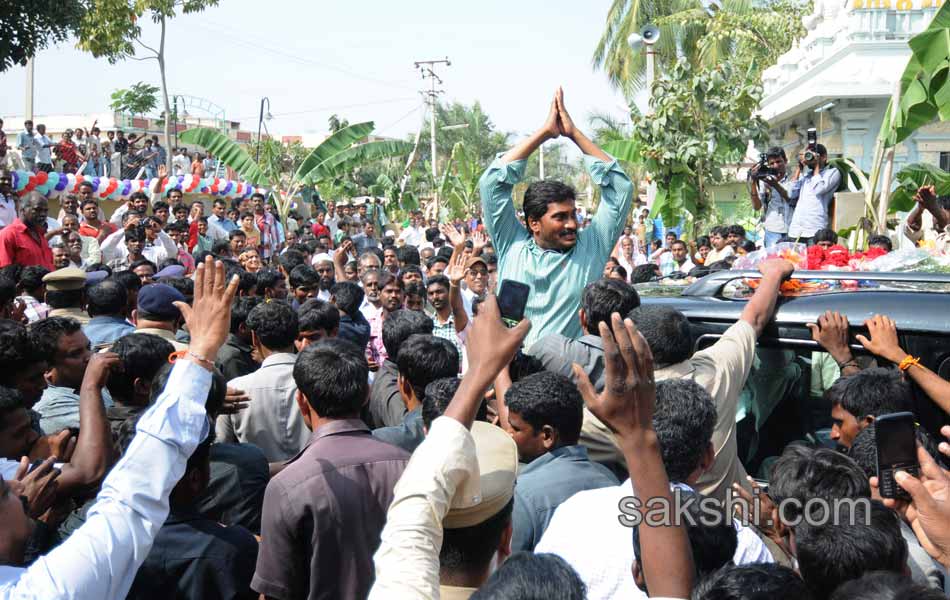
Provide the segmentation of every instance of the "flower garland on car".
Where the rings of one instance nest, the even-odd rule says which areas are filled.
[[[863,270],[866,263],[888,253],[885,249],[877,247],[870,248],[863,252],[850,253],[847,248],[839,244],[824,248],[817,245],[808,247],[806,251],[806,262],[808,270]]]

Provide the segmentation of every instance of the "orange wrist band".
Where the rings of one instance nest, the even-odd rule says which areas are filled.
[[[920,361],[919,357],[916,358],[908,354],[904,359],[902,359],[898,365],[898,367],[901,371],[905,371],[914,366],[919,366]]]

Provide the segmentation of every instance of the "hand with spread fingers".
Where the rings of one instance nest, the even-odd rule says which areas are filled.
[[[459,285],[462,280],[468,271],[465,266],[466,260],[466,256],[460,252],[454,252],[450,259],[449,264],[446,269],[444,274],[448,277],[452,285]]]
[[[868,328],[870,339],[862,335],[856,335],[856,339],[870,352],[892,362],[900,362],[906,355],[899,345],[896,325],[894,321],[885,315],[874,315],[871,319],[865,320],[864,325]]]
[[[446,223],[443,223],[438,226],[440,231],[453,248],[459,248],[465,244],[465,238],[464,234],[451,225]]]
[[[647,343],[630,319],[622,320],[618,312],[611,315],[611,327],[602,321],[599,325],[599,332],[603,342],[606,374],[604,391],[597,395],[592,383],[581,367],[575,363],[573,368],[578,387],[588,408],[623,440],[631,437],[651,433],[655,436],[652,420],[655,406],[656,392],[653,370],[653,356]]]

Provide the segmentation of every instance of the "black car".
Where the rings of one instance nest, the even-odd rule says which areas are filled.
[[[863,365],[882,361],[868,354],[853,336],[868,333],[862,323],[876,314],[885,314],[897,323],[900,346],[946,380],[950,378],[950,274],[796,271],[792,280],[801,286],[796,295],[780,297],[775,316],[759,339],[756,362],[743,391],[738,430],[740,458],[751,475],[766,479],[769,459],[778,455],[788,442],[806,440],[833,446],[828,436],[831,425],[830,405],[822,393],[838,375],[836,363],[813,340],[808,326],[828,309],[846,315],[851,326],[850,344],[854,354]],[[695,352],[712,344],[738,319],[760,273],[736,270],[715,272],[686,286],[648,284],[637,286],[643,304],[662,303],[683,312],[690,320]],[[940,426],[950,423],[950,418],[914,384],[915,409],[922,426],[937,436]]]

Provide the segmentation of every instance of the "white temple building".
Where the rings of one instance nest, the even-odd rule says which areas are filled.
[[[875,143],[888,102],[911,54],[907,41],[928,26],[944,0],[815,0],[814,13],[802,19],[808,32],[791,50],[780,57],[776,65],[766,70],[763,75],[764,97],[759,113],[770,123],[772,145],[783,146],[791,161],[804,146],[808,127],[816,127],[820,142],[826,146],[831,157],[843,156],[851,159],[866,171],[870,169]],[[917,131],[895,149],[895,172],[908,163],[928,162],[950,171],[950,122],[935,121]]]

